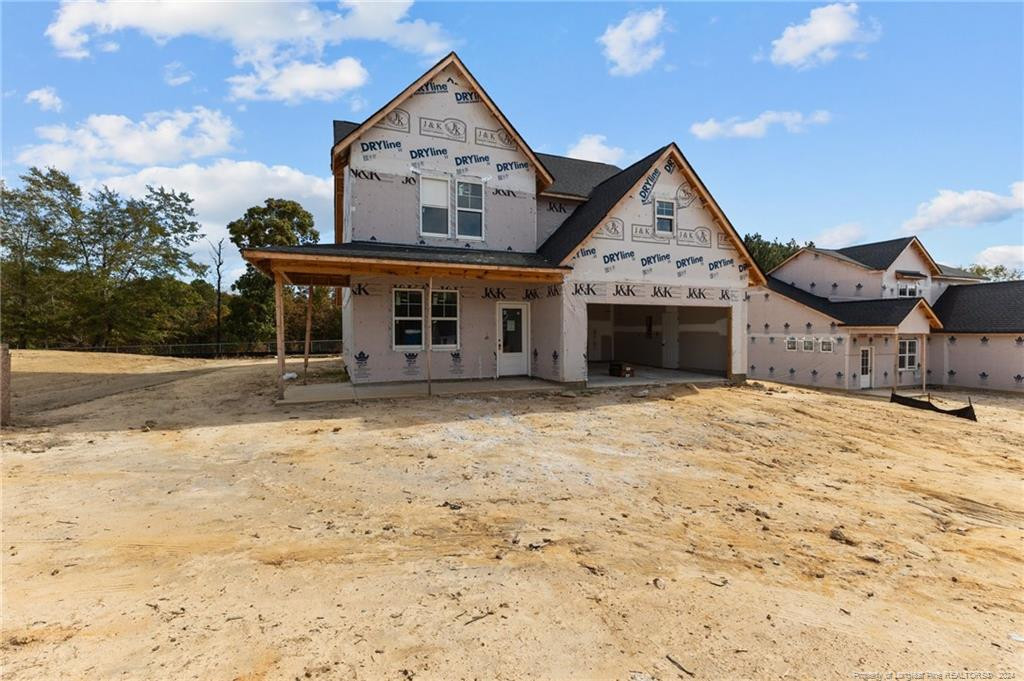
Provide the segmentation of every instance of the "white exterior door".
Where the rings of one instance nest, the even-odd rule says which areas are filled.
[[[860,348],[860,371],[859,376],[860,384],[860,388],[872,388],[872,348]]]
[[[497,319],[498,323],[497,336],[498,376],[512,375],[524,375],[528,373],[529,365],[529,306],[525,303],[497,303]]]

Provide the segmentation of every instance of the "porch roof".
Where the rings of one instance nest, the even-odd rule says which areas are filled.
[[[289,284],[347,286],[352,275],[435,276],[441,277],[548,282],[560,282],[571,268],[553,264],[540,254],[519,252],[361,241],[339,244],[316,244],[293,246],[276,246],[242,249],[243,258],[271,277],[279,272]]]

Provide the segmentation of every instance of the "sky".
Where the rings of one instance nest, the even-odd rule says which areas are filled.
[[[270,196],[298,200],[313,214],[324,242],[333,236],[329,158],[333,119],[361,121],[453,49],[534,150],[625,165],[674,140],[739,231],[833,247],[916,234],[939,263],[1024,266],[1024,3],[969,4],[881,3],[376,3],[113,3],[95,0],[79,3],[5,2],[0,5],[2,74],[0,173],[11,184],[32,165],[59,167],[88,190],[104,185],[135,196],[159,184],[192,194],[205,235],[215,241],[226,235],[225,224]],[[231,247],[228,281],[242,272],[242,261]],[[205,246],[196,246],[200,260],[208,261]]]

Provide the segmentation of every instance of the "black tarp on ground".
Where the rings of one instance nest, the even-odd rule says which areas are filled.
[[[899,396],[894,390],[891,394],[890,402],[920,409],[924,409],[968,419],[973,421],[977,421],[976,414],[972,404],[969,398],[969,405],[965,407],[952,409],[943,409],[933,404],[930,400],[930,395],[928,400],[923,400],[900,395]]]

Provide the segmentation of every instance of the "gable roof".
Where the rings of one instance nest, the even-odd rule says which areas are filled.
[[[941,320],[946,331],[964,333],[1024,333],[1024,280],[996,282],[950,286],[935,303],[934,310]]]
[[[604,219],[613,208],[646,173],[668,146],[660,148],[616,174],[606,179],[593,188],[588,201],[578,206],[574,211],[545,241],[537,251],[553,262],[560,263],[580,245]]]
[[[968,279],[984,281],[984,277],[960,268],[950,266],[939,263],[937,263],[942,276],[947,277]]]
[[[709,210],[713,220],[727,235],[741,256],[748,264],[755,283],[764,284],[765,277],[733,226],[676,144],[673,142],[657,150],[597,185],[591,193],[588,201],[580,205],[547,239],[537,250],[553,262],[566,264],[574,250],[594,233],[605,219],[651,169],[653,165],[667,155],[671,155],[686,179],[699,195],[702,206]]]
[[[444,69],[451,66],[458,70],[472,88],[476,90],[482,102],[500,123],[511,135],[524,155],[534,164],[538,177],[538,183],[546,187],[553,183],[554,179],[549,171],[507,118],[503,114],[455,52],[450,52],[386,104],[336,142],[331,150],[332,168],[336,158],[348,148],[358,137],[371,128],[402,103],[424,84],[428,82]]]
[[[829,249],[807,246],[801,248],[769,271],[774,272],[805,252],[824,254],[856,266],[875,271],[888,269],[900,254],[909,246],[913,244],[919,251],[929,265],[933,274],[942,274],[942,266],[935,262],[916,236],[911,236],[889,240],[856,245],[837,249]]]
[[[849,259],[875,270],[886,270],[916,237],[906,237],[885,241],[862,244],[833,250]]]
[[[545,189],[545,193],[554,194],[562,194],[583,199],[588,198],[596,187],[606,180],[622,171],[619,167],[609,164],[578,159],[550,154],[537,153],[554,177],[554,183]]]
[[[767,278],[767,287],[771,290],[837,321],[843,326],[897,326],[919,306],[923,306],[925,314],[933,321],[936,328],[942,328],[941,320],[923,298],[891,298],[856,301],[831,301],[826,298],[812,294],[785,282],[772,275]]]
[[[545,189],[545,194],[557,194],[586,200],[596,186],[613,175],[622,171],[619,167],[609,164],[538,152],[536,155],[554,177],[554,183]],[[333,120],[333,144],[337,144],[360,126],[357,122],[342,120]]]

